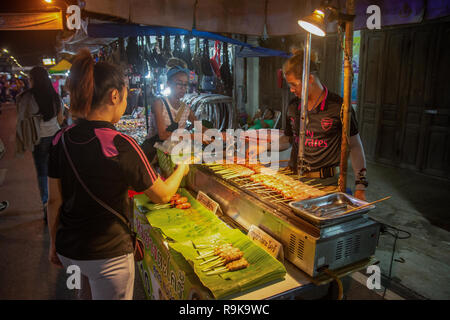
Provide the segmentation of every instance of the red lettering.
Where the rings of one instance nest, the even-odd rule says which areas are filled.
[[[328,145],[326,140],[322,140],[316,139],[307,138],[306,140],[305,138],[305,146],[313,147],[326,148],[327,148]]]
[[[305,138],[305,146],[308,146],[308,142],[312,139],[307,138],[306,140]]]

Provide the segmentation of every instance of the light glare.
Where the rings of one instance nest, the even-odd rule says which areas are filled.
[[[325,37],[325,32],[316,26],[308,22],[301,20],[299,20],[298,23],[302,28],[311,33],[315,35],[323,37],[324,35]]]

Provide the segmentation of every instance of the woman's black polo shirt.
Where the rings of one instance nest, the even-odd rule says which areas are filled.
[[[340,117],[343,99],[336,94],[326,90],[326,95],[319,105],[316,106],[312,111],[308,111],[307,116],[304,156],[306,164],[306,171],[316,171],[322,168],[333,167],[339,166],[340,162],[342,129],[342,123]],[[298,145],[298,137],[300,121],[300,99],[296,98],[289,104],[287,115],[287,124],[285,134],[287,136],[293,137],[291,157],[289,166],[297,173]],[[358,126],[354,110],[351,107],[350,136],[358,135]]]
[[[64,133],[66,146],[80,177],[93,194],[128,219],[129,206],[127,197],[129,188],[140,193],[149,188],[157,178],[147,159],[135,140],[115,130],[114,125],[108,122],[81,120],[75,125],[68,128]],[[133,252],[133,248],[129,228],[116,217],[91,198],[78,181],[66,157],[61,140],[62,129],[54,137],[50,151],[49,166],[49,177],[61,180],[63,202],[60,211],[59,223],[56,235],[56,251],[66,257],[78,260],[92,260],[112,258]]]

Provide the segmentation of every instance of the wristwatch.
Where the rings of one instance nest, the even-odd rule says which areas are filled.
[[[363,185],[365,190],[368,186],[368,181],[366,177],[366,168],[364,168],[359,171],[357,179],[355,179],[355,186],[359,185]],[[359,190],[363,190],[364,189],[359,189]],[[358,187],[356,188],[358,191]]]

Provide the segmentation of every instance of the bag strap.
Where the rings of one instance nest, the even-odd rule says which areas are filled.
[[[176,115],[175,120],[173,120],[171,112],[170,112],[168,104],[170,103],[165,100],[165,98],[163,98],[163,100],[170,118],[170,119],[173,125],[173,123],[178,123],[180,120],[183,113],[185,109],[186,106],[182,101],[180,109],[178,110]]]
[[[173,119],[172,114],[171,112],[168,104],[164,97],[161,98],[161,99],[163,102],[165,106],[171,122],[171,124],[174,124],[175,122]]]
[[[113,214],[118,218],[132,231],[131,227],[130,222],[121,215],[115,210],[109,206],[93,194],[85,184],[79,175],[78,172],[75,167],[69,154],[64,140],[64,136],[65,132],[62,133],[61,138],[62,143],[66,156],[73,171],[77,179],[82,186],[88,194],[90,196],[98,203],[104,208],[108,211]]]
[[[178,123],[180,121],[181,117],[184,112],[186,105],[182,102],[181,101],[181,106],[177,113],[175,120]]]

